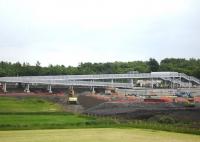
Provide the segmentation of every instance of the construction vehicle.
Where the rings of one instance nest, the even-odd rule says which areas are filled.
[[[67,97],[67,103],[70,104],[78,104],[78,99],[74,92],[74,91],[73,87],[70,87],[69,90]]]
[[[117,88],[109,87],[107,87],[105,91],[105,94],[108,95],[117,95]]]
[[[192,98],[193,98],[192,93],[190,92],[185,92],[182,91],[178,92],[174,95],[178,97]]]
[[[194,97],[191,92],[177,92],[175,95],[178,97],[186,98],[187,100],[188,101],[184,103],[184,106],[187,107],[195,107],[195,104]]]

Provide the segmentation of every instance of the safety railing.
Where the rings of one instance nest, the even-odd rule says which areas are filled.
[[[95,81],[96,85],[97,84],[99,83],[95,80],[117,79],[132,79],[137,78],[135,79],[144,78],[148,79],[151,78],[178,78],[180,77],[190,81],[190,80],[200,84],[200,80],[194,77],[189,76],[185,74],[176,72],[158,72],[156,73],[147,73],[129,74],[106,74],[88,75],[67,75],[49,76],[28,76],[10,77],[2,77],[0,78],[0,82],[14,82],[19,83],[17,82],[28,83],[39,83],[41,82],[46,84],[48,83],[52,84],[64,82],[69,81],[82,81],[91,80]],[[105,84],[107,83],[105,82],[104,82]]]

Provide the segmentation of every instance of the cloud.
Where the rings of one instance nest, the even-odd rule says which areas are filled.
[[[200,29],[199,10],[200,2],[197,0],[112,0],[75,0],[71,1],[67,0],[36,0],[32,1],[22,0],[0,0],[0,50],[1,48],[0,57],[1,60],[29,62],[34,65],[38,59],[44,65],[53,64],[76,65],[81,62],[96,62],[119,61],[146,60],[151,57],[159,59],[167,57],[198,57]]]

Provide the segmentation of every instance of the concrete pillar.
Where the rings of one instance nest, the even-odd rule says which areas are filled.
[[[173,82],[172,78],[170,78],[171,82],[170,81],[171,88],[172,90],[173,86],[172,83],[173,85],[172,80]]]
[[[111,82],[111,86],[114,87],[113,84],[114,82],[112,78]]]
[[[30,86],[31,85],[27,84],[26,85],[24,92],[29,93],[30,93]]]
[[[166,88],[167,84],[165,79],[164,82],[164,88]]]
[[[154,88],[153,78],[151,78],[151,88]]]
[[[180,89],[182,86],[181,75],[180,78]]]
[[[93,87],[94,83],[94,80],[90,80],[91,84],[90,85],[90,89],[92,94],[95,94],[94,85]]]
[[[134,84],[133,79],[130,80],[132,88],[134,87]]]
[[[93,86],[92,89],[92,94],[95,94],[95,90]]]
[[[31,85],[27,84],[27,93],[30,93],[30,86]]]
[[[6,93],[7,91],[7,84],[5,83],[3,83],[3,92]]]
[[[50,85],[48,85],[48,89],[49,93],[52,93],[52,86]]]

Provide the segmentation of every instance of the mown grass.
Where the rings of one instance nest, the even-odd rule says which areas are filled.
[[[5,142],[38,142],[59,142],[63,141],[70,142],[134,142],[154,142],[158,141],[165,142],[196,142],[200,141],[200,136],[187,134],[174,133],[159,131],[154,130],[136,129],[126,129],[108,128],[104,128],[96,129],[90,128],[92,129],[75,129],[53,130],[40,130],[18,131],[0,131],[0,141]]]
[[[2,97],[1,95],[0,100],[0,112],[53,112],[62,111],[62,107],[60,105],[46,100],[38,97],[29,97],[31,96],[23,97],[18,97],[20,98],[14,97]]]
[[[70,114],[50,114],[46,115],[42,114],[34,114],[36,115],[30,114],[12,114],[14,115],[6,114],[2,114],[4,115],[0,115],[0,126],[3,125],[18,125],[20,122],[20,125],[34,125],[41,124],[45,125],[52,124],[74,124],[84,122],[90,119],[88,118],[79,116]]]
[[[80,123],[81,124],[85,124],[90,121],[93,121],[91,117],[82,116],[68,113],[13,113],[9,114],[7,113],[3,114],[4,113],[0,114],[0,130],[6,130],[19,129],[17,130],[24,129],[36,129],[55,128],[62,128],[75,126],[78,127]]]
[[[115,118],[105,117],[100,117],[88,116],[78,115],[67,113],[42,113],[44,114],[38,113],[28,113],[30,114],[22,113],[18,113],[20,114],[14,113],[16,114],[0,114],[0,130],[22,130],[43,129],[69,129],[90,128],[123,128],[121,129],[128,128],[133,128],[150,129],[167,131],[172,132],[186,133],[200,135],[200,131],[199,129],[195,129],[188,127],[190,125],[170,124],[163,124],[155,122],[151,122],[139,120],[137,120],[122,122],[119,120]]]

